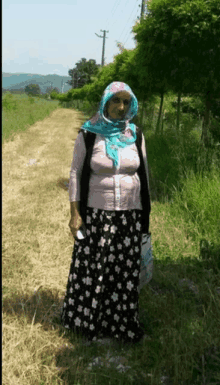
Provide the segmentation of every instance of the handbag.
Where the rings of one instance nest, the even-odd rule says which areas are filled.
[[[140,263],[139,283],[138,288],[138,293],[140,294],[141,289],[147,284],[149,283],[152,278],[153,274],[153,248],[151,244],[151,233],[147,233],[149,234],[142,234],[141,254]]]

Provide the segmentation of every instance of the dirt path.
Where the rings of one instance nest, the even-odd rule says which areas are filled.
[[[69,203],[68,192],[64,182],[68,181],[74,145],[78,130],[82,124],[84,119],[82,114],[69,109],[57,109],[48,117],[41,121],[34,124],[26,131],[16,136],[14,141],[3,144],[3,243],[4,267],[3,278],[7,287],[11,284],[24,293],[29,292],[40,285],[58,288],[63,292],[66,283],[73,241],[69,234],[68,222],[69,218]]]
[[[64,177],[68,177],[69,168],[75,139],[76,139],[78,129],[82,123],[82,118],[81,114],[75,111],[66,109],[56,109],[50,116],[41,121],[37,122],[33,125],[25,132],[17,135],[14,141],[11,141],[3,145],[3,185],[4,191],[8,193],[10,189],[15,192],[11,193],[10,192],[11,198],[17,194],[25,184],[21,179],[19,184],[13,182],[13,176],[17,176],[27,172],[27,168],[26,164],[32,159],[35,159],[38,164],[46,163],[45,166],[51,163],[55,168],[57,161],[61,166],[61,162],[63,159],[62,166],[66,168]],[[64,153],[67,157],[62,157]],[[4,194],[4,202],[6,197]],[[62,154],[60,159],[59,154]]]

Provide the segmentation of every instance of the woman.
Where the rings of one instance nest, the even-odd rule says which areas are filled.
[[[147,160],[144,136],[136,126],[130,122],[137,113],[138,105],[137,99],[128,85],[121,82],[113,82],[104,91],[97,114],[82,126],[75,143],[73,158],[70,174],[69,193],[71,209],[71,219],[69,225],[72,233],[75,238],[79,228],[83,228],[86,235],[84,239],[75,239],[75,241],[66,292],[61,317],[63,326],[86,335],[89,340],[95,341],[98,336],[109,337],[126,342],[137,342],[143,337],[144,333],[140,327],[138,309],[139,311],[138,292],[142,233],[147,233],[149,225],[150,203]],[[91,150],[89,159],[85,139],[85,132],[90,135],[89,145]],[[138,131],[143,143],[137,149],[137,135]]]

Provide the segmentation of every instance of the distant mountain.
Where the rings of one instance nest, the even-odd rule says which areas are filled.
[[[52,86],[53,88],[57,87],[61,93],[62,91],[62,81],[63,83],[63,92],[67,92],[72,86],[65,84],[68,80],[72,80],[70,76],[48,75],[31,74],[23,73],[6,73],[2,72],[2,89],[10,91],[11,90],[19,90],[23,89],[28,85],[33,83],[39,85],[42,93],[45,93],[47,88]]]

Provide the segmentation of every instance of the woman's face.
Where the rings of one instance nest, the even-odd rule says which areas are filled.
[[[131,97],[129,93],[125,91],[120,91],[122,92],[119,92],[114,96],[110,99],[109,104],[108,102],[107,114],[110,119],[117,119],[122,120],[125,116],[129,108]]]

